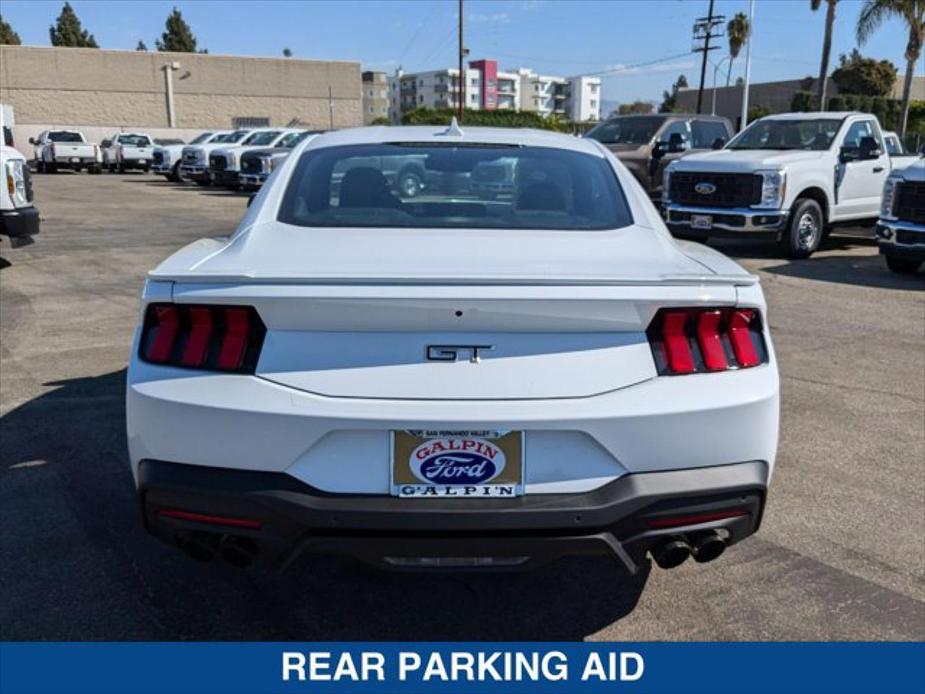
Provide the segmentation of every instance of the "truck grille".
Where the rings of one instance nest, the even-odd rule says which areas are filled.
[[[261,159],[256,156],[245,156],[241,159],[241,170],[243,173],[254,174],[262,172],[262,166]]]
[[[925,224],[925,183],[905,181],[897,185],[894,207],[894,214],[898,219],[920,224]]]
[[[184,163],[191,164],[196,164],[198,160],[197,152],[183,152],[183,159]]]
[[[751,174],[679,171],[671,173],[669,185],[669,198],[671,202],[686,205],[723,208],[744,207],[761,203],[762,177],[756,174]],[[716,188],[712,193],[698,193],[696,187],[700,184],[710,184]]]
[[[159,165],[163,164],[163,152],[159,151],[154,151],[152,157],[153,162],[155,165]]]
[[[31,178],[31,173],[28,166],[23,165],[23,171],[24,183],[26,198],[28,202],[33,202],[33,190]]]
[[[223,155],[212,154],[209,158],[209,168],[214,171],[225,171],[227,164],[226,157]]]

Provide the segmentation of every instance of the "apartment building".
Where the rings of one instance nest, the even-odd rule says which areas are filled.
[[[368,125],[378,118],[389,118],[390,97],[389,92],[389,78],[385,72],[363,71],[361,77],[363,121],[364,125]]]
[[[571,120],[600,120],[600,79],[593,77],[575,77],[571,78],[539,75],[527,68],[510,71],[500,71],[497,61],[490,59],[472,60],[465,70],[465,106],[477,110],[520,110],[537,112],[544,116],[555,114]],[[399,69],[389,80],[389,117],[394,122],[399,122],[402,114],[415,108],[457,108],[460,99],[459,70],[454,67],[426,72],[405,73]]]

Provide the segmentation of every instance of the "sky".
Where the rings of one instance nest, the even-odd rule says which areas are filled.
[[[71,0],[78,17],[103,48],[132,50],[141,39],[153,50],[172,6],[178,7],[199,41],[211,54],[279,56],[286,47],[298,58],[360,61],[364,68],[392,72],[400,65],[406,72],[447,67],[457,64],[456,0],[314,0],[310,1],[120,0]],[[692,23],[707,12],[708,0],[464,0],[465,40],[471,59],[496,58],[503,70],[529,66],[542,74],[567,75],[601,73],[603,100],[622,103],[639,99],[656,101],[682,72],[693,87],[699,79],[700,55],[690,54]],[[824,8],[812,13],[809,0],[756,0],[752,54],[752,82],[797,78],[818,74],[824,23]],[[60,12],[61,0],[2,0],[1,13],[27,45],[49,45],[48,29]],[[907,30],[896,20],[885,24],[861,51],[867,56],[892,60],[903,73]],[[862,0],[841,0],[838,4],[831,60],[855,47],[854,26]],[[736,12],[748,12],[748,0],[715,0],[715,13],[731,18]],[[709,57],[716,62],[729,52],[725,37]],[[744,50],[733,66],[732,79],[744,73]],[[916,74],[925,74],[925,58],[917,65]],[[713,68],[708,66],[706,84],[712,84]]]

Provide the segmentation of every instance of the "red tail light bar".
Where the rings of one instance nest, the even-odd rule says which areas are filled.
[[[139,349],[140,358],[147,362],[178,367],[239,373],[254,373],[266,332],[266,328],[254,308],[245,306],[219,306],[154,303],[147,306]]]
[[[659,375],[677,375],[749,368],[768,362],[768,354],[762,332],[760,314],[755,308],[677,308],[663,309],[658,312],[647,330],[647,334]]]

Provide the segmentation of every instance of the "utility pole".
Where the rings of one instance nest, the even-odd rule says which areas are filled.
[[[457,120],[460,125],[463,122],[466,91],[465,86],[466,81],[464,71],[464,59],[465,53],[463,33],[463,0],[458,0],[458,67],[459,73],[458,77],[459,83],[458,97]]]
[[[701,114],[703,92],[706,72],[708,53],[712,50],[717,50],[719,46],[710,46],[711,40],[723,36],[721,28],[725,22],[725,15],[713,15],[714,5],[714,0],[709,1],[708,17],[696,19],[693,28],[693,40],[695,44],[702,41],[702,46],[693,48],[692,52],[701,52],[703,55],[698,93],[696,114]],[[713,33],[714,29],[719,26],[721,30],[717,33]]]
[[[746,42],[745,74],[744,79],[742,100],[740,129],[744,129],[748,124],[747,120],[749,93],[751,58],[751,48],[752,38],[754,34],[754,20],[755,0],[750,0],[749,13],[749,25],[750,29]]]

